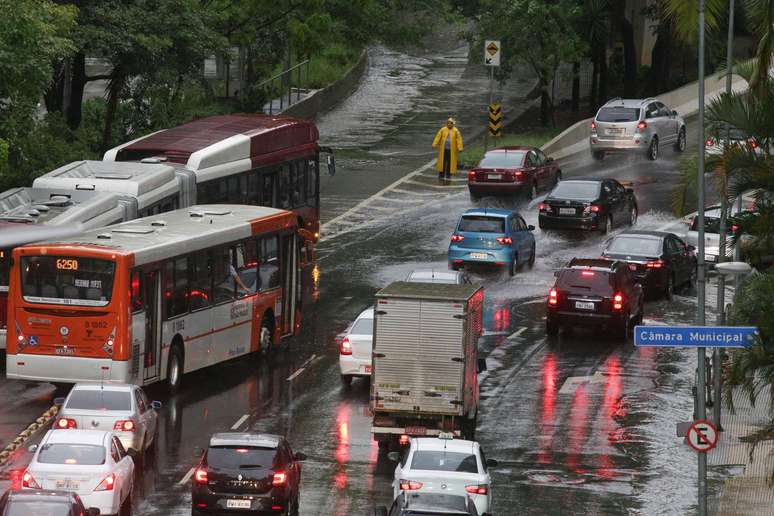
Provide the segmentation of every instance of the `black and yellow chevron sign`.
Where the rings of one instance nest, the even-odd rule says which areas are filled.
[[[490,135],[494,137],[500,137],[502,134],[502,108],[501,104],[490,104],[488,114],[488,126]]]

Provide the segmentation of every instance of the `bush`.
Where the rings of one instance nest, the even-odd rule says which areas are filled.
[[[761,339],[765,346],[771,347],[774,342],[774,273],[756,274],[751,276],[744,282],[736,296],[736,300],[730,315],[730,323],[734,325],[744,325],[755,326],[759,328]]]

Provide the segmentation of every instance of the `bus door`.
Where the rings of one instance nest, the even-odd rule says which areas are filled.
[[[282,260],[283,298],[282,316],[283,322],[283,335],[290,335],[294,333],[295,323],[295,315],[297,299],[297,290],[299,285],[298,270],[298,248],[295,234],[282,235]]]
[[[161,333],[162,329],[161,320],[161,296],[160,291],[161,287],[160,274],[159,270],[146,271],[144,275],[146,324],[144,358],[144,380],[146,381],[159,377],[161,360]]]

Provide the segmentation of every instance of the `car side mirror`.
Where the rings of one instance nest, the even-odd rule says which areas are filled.
[[[535,230],[535,226],[533,225],[528,225],[527,228],[528,231],[533,231]]]
[[[678,116],[678,112],[676,110],[672,110],[671,112],[671,116],[675,117]]]
[[[327,165],[328,173],[330,176],[334,176],[336,172],[336,169],[335,158],[333,154],[331,154],[327,156]]]
[[[27,449],[30,453],[34,453],[36,452],[38,448],[38,444],[33,444],[29,446],[28,445]]]
[[[498,462],[497,460],[491,458],[486,460],[486,464],[487,468],[493,467],[497,467],[499,463]]]
[[[487,369],[486,359],[484,358],[478,358],[477,363],[477,372],[480,373],[486,371]]]
[[[557,277],[558,279],[560,271],[557,270],[553,272],[554,277]]]
[[[294,454],[294,456],[296,461],[303,461],[307,459],[307,455],[301,452],[298,452]]]
[[[394,462],[399,462],[401,457],[400,458],[400,454],[401,453],[393,451],[395,452],[389,452],[387,455],[388,459]]]
[[[95,507],[90,507],[92,508],[88,508],[87,511],[88,516],[100,516],[100,509]]]
[[[553,162],[554,160],[554,158],[549,156],[548,158],[547,156],[546,162],[549,163]]]
[[[151,402],[151,405],[153,409],[158,410],[162,408],[162,402],[155,400]]]
[[[55,397],[53,401],[53,404],[57,406],[61,406],[63,405],[65,401],[65,397]]]
[[[628,193],[632,193],[633,195],[634,191],[633,188],[631,188],[627,187],[626,189],[625,187],[625,191]]]

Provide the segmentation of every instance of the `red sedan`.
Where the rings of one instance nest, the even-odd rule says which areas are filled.
[[[529,200],[535,198],[540,190],[550,190],[561,178],[561,171],[556,161],[547,156],[538,148],[522,146],[512,146],[493,149],[487,152],[476,167],[468,172],[468,184],[471,200],[477,200],[484,195],[513,195],[524,192]]]

